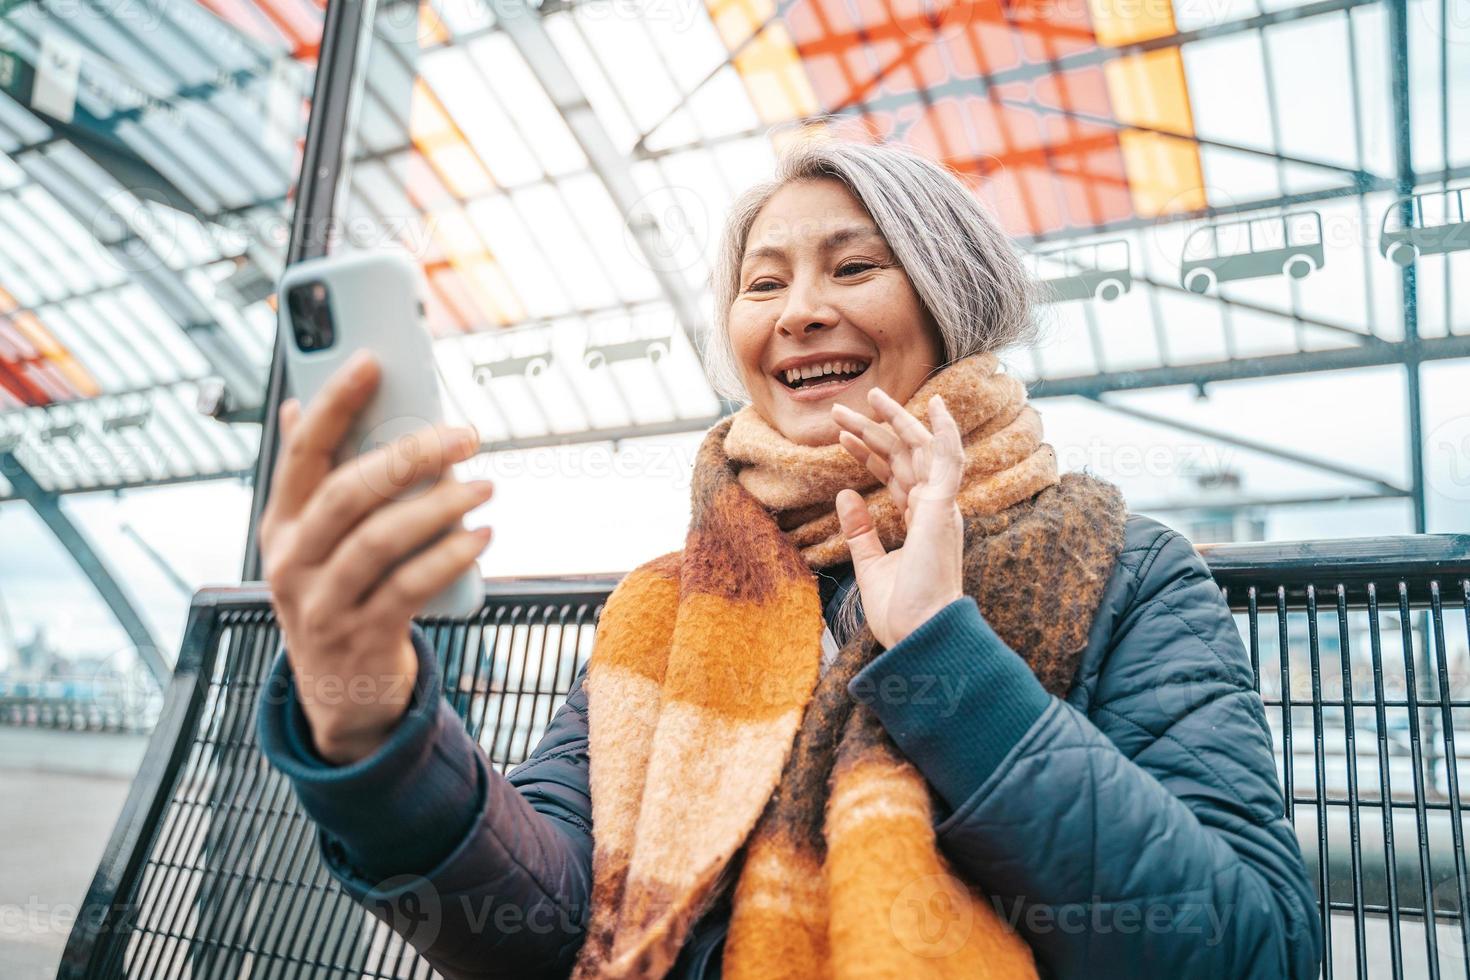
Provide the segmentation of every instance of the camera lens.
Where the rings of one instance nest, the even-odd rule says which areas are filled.
[[[331,346],[334,338],[334,332],[327,287],[321,281],[294,286],[288,291],[287,304],[298,348],[303,351],[321,350]]]

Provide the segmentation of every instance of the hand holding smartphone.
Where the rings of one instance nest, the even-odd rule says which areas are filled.
[[[287,270],[279,286],[281,326],[287,335],[287,381],[289,393],[300,399],[308,411],[330,375],[361,349],[374,353],[383,371],[374,396],[359,410],[332,458],[338,466],[397,440],[438,439],[434,425],[442,423],[443,415],[430,339],[423,325],[417,289],[417,271],[408,259],[393,253],[355,253],[300,262]],[[431,445],[391,455],[386,470],[363,469],[363,477],[383,498],[402,499],[427,491],[433,477],[424,464],[425,454],[442,453],[444,447]],[[482,601],[483,589],[477,569],[471,568],[426,602],[422,613],[433,616],[468,616]]]
[[[408,707],[418,675],[418,658],[409,637],[409,621],[419,614],[467,616],[479,608],[484,593],[475,559],[489,540],[489,528],[464,529],[462,516],[491,497],[489,481],[460,482],[450,467],[479,451],[475,430],[442,423],[428,337],[419,325],[412,266],[384,256],[353,256],[302,264],[289,270],[281,285],[281,312],[292,395],[280,409],[280,451],[260,529],[261,558],[300,700],[319,755],[337,765],[364,759],[385,741]]]

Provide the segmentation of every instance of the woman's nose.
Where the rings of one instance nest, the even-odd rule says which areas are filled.
[[[776,332],[791,336],[804,336],[835,325],[838,319],[836,310],[824,300],[818,289],[793,284],[788,291],[787,301],[776,322]]]

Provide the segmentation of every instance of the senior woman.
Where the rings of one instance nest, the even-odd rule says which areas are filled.
[[[592,656],[530,757],[505,777],[494,771],[442,692],[443,669],[411,616],[484,548],[484,528],[420,545],[490,495],[488,484],[459,484],[449,466],[475,452],[473,433],[439,429],[440,440],[398,444],[332,469],[331,452],[377,383],[371,358],[344,370],[307,412],[291,401],[281,408],[283,448],[260,538],[284,641],[258,712],[260,742],[317,824],[324,862],[349,895],[392,924],[446,977],[736,978],[1310,977],[1322,955],[1314,895],[1278,784],[1269,732],[1240,637],[1199,553],[1174,530],[1128,511],[1115,486],[1087,474],[1061,474],[1022,384],[999,368],[996,352],[1033,339],[1029,284],[1013,250],[958,178],[902,148],[811,141],[784,154],[775,180],[751,189],[731,211],[713,280],[717,329],[707,359],[721,390],[742,392],[749,404],[708,431],[697,456],[686,547],[634,569],[605,604]],[[396,455],[439,476],[432,490],[409,499],[385,499],[371,491]],[[328,680],[358,697],[327,697]]]

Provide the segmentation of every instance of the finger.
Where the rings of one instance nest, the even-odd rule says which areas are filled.
[[[280,440],[283,449],[292,437],[300,418],[301,412],[300,400],[293,397],[286,400],[281,404],[278,414]]]
[[[910,486],[905,484],[896,476],[888,482],[887,489],[898,513],[904,516],[907,512],[910,498]]]
[[[861,439],[850,432],[844,430],[839,432],[838,437],[839,444],[860,463],[866,464],[873,454],[867,448]]]
[[[490,499],[494,487],[488,480],[464,483],[446,476],[426,494],[380,508],[367,517],[340,542],[324,566],[324,579],[334,583],[335,604],[342,607],[358,605],[369,591],[401,560],[423,547],[435,536],[457,524],[466,513]]]
[[[260,529],[262,568],[273,568],[273,549],[274,531],[279,519],[277,515],[281,505],[275,491],[279,481],[282,467],[278,461],[275,473],[272,477],[267,504],[261,516]],[[288,398],[279,406],[278,413],[279,461],[284,460],[287,455],[301,412],[300,401],[295,398]]]
[[[941,496],[952,497],[957,493],[962,479],[964,463],[964,450],[961,437],[957,424],[940,396],[936,395],[930,399],[929,414],[935,438],[930,450],[930,470],[927,482]]]
[[[932,440],[932,433],[902,405],[881,389],[876,387],[869,390],[868,397],[880,419],[889,423],[897,435],[910,447],[916,449],[927,446]]]
[[[860,494],[851,489],[844,489],[836,497],[836,508],[841,526],[852,557],[855,575],[861,579],[863,569],[886,553],[866,503]]]
[[[890,489],[901,511],[907,494],[917,483],[922,471],[917,464],[913,448],[897,437],[888,425],[875,421],[844,407],[841,413],[834,411],[834,417],[845,430],[863,440],[864,448],[869,452],[868,469],[883,483],[899,481],[900,487]]]
[[[474,566],[478,556],[490,540],[491,530],[488,526],[473,529],[452,531],[434,544],[405,561],[373,592],[363,605],[364,614],[373,622],[395,623],[415,616],[432,597],[455,580],[465,569]]]
[[[862,461],[868,471],[882,484],[886,485],[895,504],[901,511],[914,484],[912,464],[906,452],[900,451],[891,461],[850,432],[844,431],[839,433],[839,443],[851,454]]]
[[[847,428],[850,423],[848,416],[854,416],[861,420],[857,413],[846,406],[832,406],[832,420],[839,426],[835,436],[839,445],[853,455],[859,463],[866,463],[871,454],[855,428]],[[840,407],[847,415],[838,412]]]
[[[341,465],[328,476],[302,510],[299,525],[301,529],[295,553],[296,560],[311,564],[325,559],[349,531],[374,510],[403,497],[407,491],[424,481],[437,481],[455,464],[477,453],[480,444],[473,429],[439,424],[415,430]]]
[[[901,446],[898,451],[894,452],[888,461],[892,471],[892,480],[897,483],[904,493],[911,491],[919,482],[922,471],[919,466],[914,452],[906,446]]]
[[[871,451],[860,439],[849,432],[844,431],[839,433],[839,443],[852,455],[864,464],[866,469],[882,484],[889,484],[894,478],[893,471],[886,460]]]
[[[295,514],[332,467],[333,454],[355,418],[371,397],[378,383],[379,369],[376,360],[369,351],[358,352],[331,375],[324,386],[293,425],[292,436],[276,463],[272,480],[271,495],[281,513]]]
[[[834,410],[833,416],[842,430],[850,433],[861,441],[870,452],[875,453],[888,460],[894,453],[904,451],[904,445],[888,427],[842,406],[836,406],[842,409],[840,413]]]

